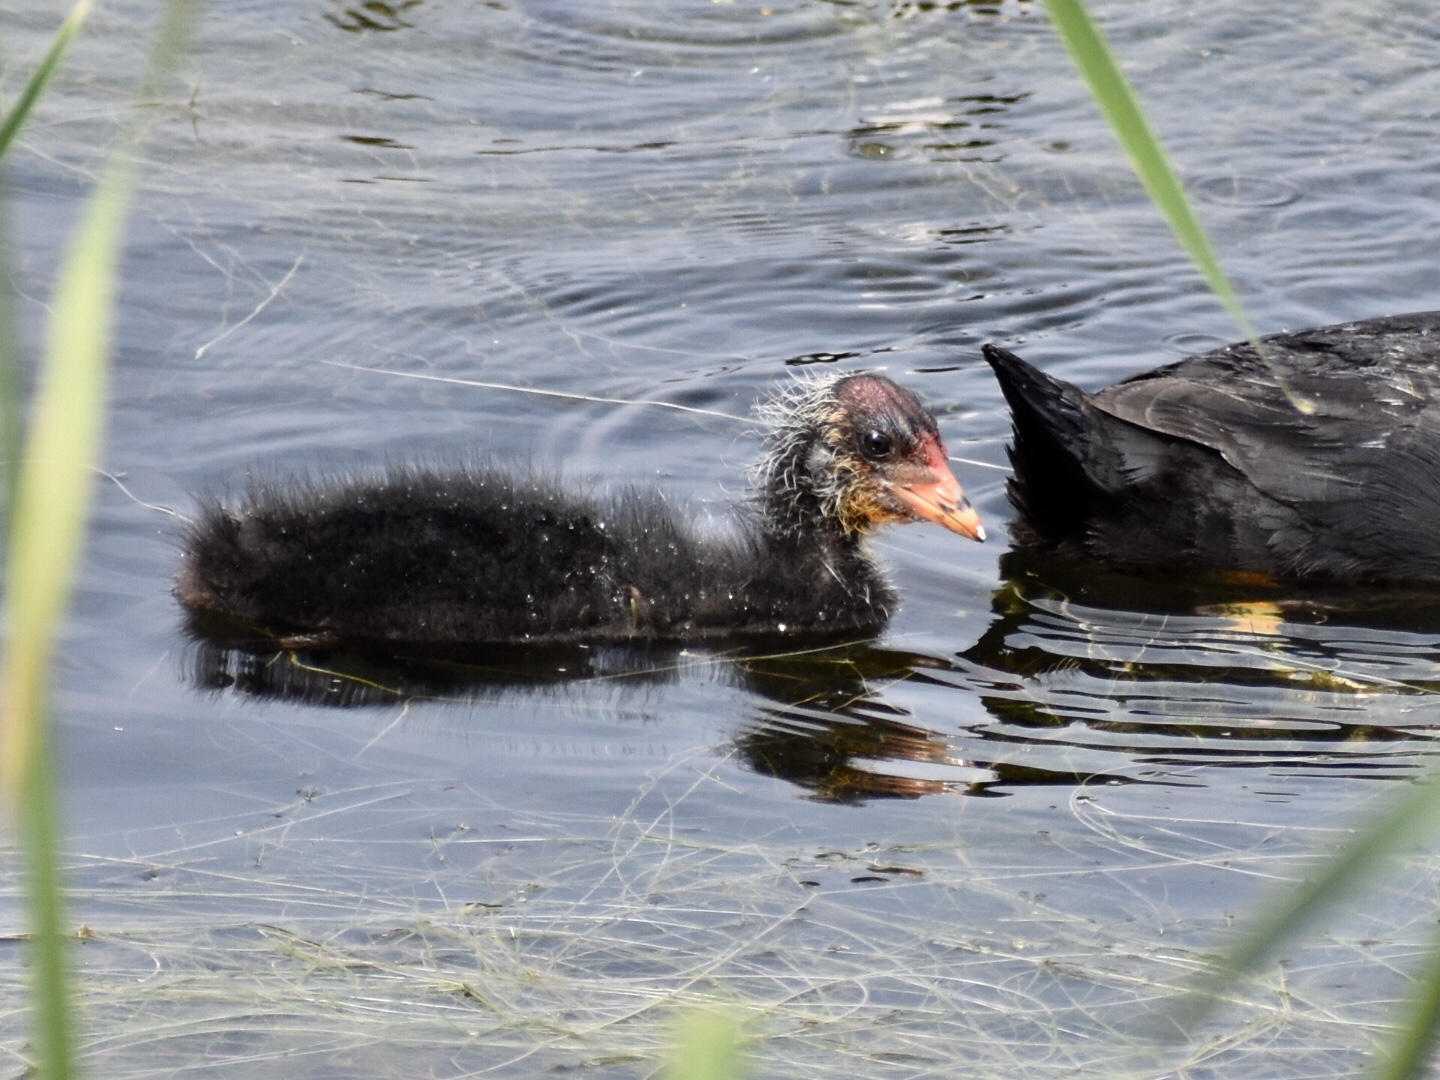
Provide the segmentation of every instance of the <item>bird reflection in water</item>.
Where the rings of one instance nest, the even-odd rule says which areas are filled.
[[[997,796],[1032,784],[1197,783],[1195,769],[1205,766],[1336,772],[1354,776],[1408,775],[1440,714],[1430,703],[1440,639],[1440,594],[1305,590],[1256,579],[1128,572],[1020,551],[1006,553],[987,629],[974,645],[950,658],[884,648],[869,640],[807,642],[792,637],[725,647],[582,645],[453,649],[386,646],[307,649],[242,634],[213,620],[192,618],[191,676],[200,688],[337,707],[360,708],[425,701],[477,704],[515,693],[583,693],[584,685],[603,681],[637,693],[673,683],[704,666],[755,695],[760,702],[733,741],[755,771],[794,783],[814,799],[844,803],[948,793]],[[935,702],[922,717],[896,703],[903,682],[907,701]]]
[[[1204,765],[1338,771],[1357,776],[1407,774],[1415,768],[1415,743],[1429,743],[1440,715],[1431,697],[1440,686],[1434,662],[1440,651],[1440,591],[1297,585],[1244,574],[1130,571],[1042,555],[1022,548],[1007,552],[1000,564],[1005,583],[994,594],[992,624],[964,656],[976,681],[988,673],[993,681],[983,700],[997,723],[989,735],[1124,750],[1137,762],[1171,774]]]
[[[877,647],[869,641],[797,643],[793,638],[748,643],[734,649],[694,649],[654,644],[647,646],[590,645],[397,648],[394,644],[315,649],[235,633],[237,627],[201,617],[190,619],[189,674],[199,688],[332,707],[359,708],[422,702],[478,704],[512,693],[582,692],[582,684],[603,681],[637,693],[673,682],[705,665],[764,701],[735,737],[736,748],[758,772],[794,783],[818,800],[852,803],[878,798],[913,798],[938,793],[998,794],[1005,786],[1026,783],[1074,784],[1087,778],[1013,760],[1004,744],[992,745],[999,756],[971,758],[956,732],[929,728],[886,698],[886,689],[900,681],[925,684],[939,691],[966,691],[966,668],[943,658]]]
[[[672,683],[704,666],[766,701],[735,738],[736,747],[758,772],[793,782],[820,800],[854,802],[880,797],[913,797],[958,789],[979,793],[1002,781],[1006,767],[963,761],[947,736],[914,722],[905,711],[884,701],[884,688],[899,679],[925,679],[954,672],[944,659],[877,648],[866,641],[799,648],[794,640],[747,644],[734,650],[700,650],[669,646],[576,645],[395,651],[364,648],[305,650],[259,640],[227,641],[208,627],[191,624],[190,676],[200,689],[333,707],[360,708],[421,702],[480,704],[514,693],[583,693],[584,685],[603,681],[635,694]],[[927,765],[931,776],[908,775],[896,765]]]

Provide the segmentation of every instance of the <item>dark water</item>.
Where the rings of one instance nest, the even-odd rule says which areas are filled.
[[[110,436],[95,528],[58,678],[77,920],[97,934],[83,949],[92,1072],[132,1076],[205,1067],[227,1075],[649,1075],[674,1007],[715,995],[752,1010],[763,1075],[1078,1075],[1349,1076],[1403,990],[1402,971],[1429,934],[1433,868],[1417,858],[1188,1048],[1138,1048],[1124,1034],[1262,895],[1425,761],[1436,728],[1440,605],[1435,597],[1291,594],[1155,580],[1007,555],[1003,405],[977,347],[993,339],[1089,387],[1235,336],[1139,190],[1033,2],[231,2],[208,11],[183,89],[161,104],[127,253]],[[608,650],[466,658],[208,654],[187,644],[170,590],[180,522],[195,493],[241,487],[250,469],[280,475],[477,454],[554,469],[578,483],[660,485],[707,517],[740,495],[758,444],[748,424],[668,409],[524,394],[460,380],[744,414],[799,367],[885,368],[931,404],[993,538],[983,548],[932,528],[896,530],[879,545],[906,602],[882,638],[804,654]],[[1438,307],[1440,34],[1423,4],[1250,3],[1102,5],[1098,10],[1188,184],[1251,315],[1264,331]],[[148,4],[102,7],[9,171],[26,342],[36,347],[64,233],[128,104],[150,23]],[[2,12],[11,94],[54,25],[52,6],[28,2]],[[5,1045],[19,1053],[19,957],[9,956]]]

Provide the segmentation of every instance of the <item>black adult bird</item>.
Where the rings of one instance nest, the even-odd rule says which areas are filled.
[[[364,641],[449,644],[680,641],[810,632],[872,631],[889,619],[896,598],[866,548],[865,538],[883,524],[927,519],[971,538],[984,539],[983,527],[952,474],[935,420],[911,393],[882,376],[865,374],[805,382],[765,410],[770,426],[768,455],[758,471],[758,505],[741,512],[734,530],[705,536],[685,524],[659,495],[628,492],[606,501],[564,493],[545,481],[488,468],[398,469],[376,479],[323,482],[289,490],[254,486],[237,507],[208,503],[185,537],[176,594],[193,614],[237,623],[269,636],[314,642]]]
[[[1045,374],[1003,348],[984,347],[1014,416],[1010,498],[1020,513],[1017,538],[1055,553],[1126,564],[1250,571],[1291,579],[1440,581],[1440,311],[1347,323],[1264,338],[1264,357],[1247,343],[1236,344],[1140,374],[1093,394]]]

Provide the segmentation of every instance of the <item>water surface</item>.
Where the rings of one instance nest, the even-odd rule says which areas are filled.
[[[1350,1076],[1405,985],[1398,973],[1429,935],[1434,869],[1418,857],[1186,1049],[1138,1048],[1125,1034],[1264,894],[1427,758],[1440,624],[1433,601],[1214,590],[1007,555],[1003,403],[978,350],[995,340],[1088,387],[1235,336],[1134,182],[1033,2],[418,2],[285,4],[256,0],[211,7],[181,89],[161,103],[128,245],[109,445],[95,527],[58,677],[76,918],[95,934],[82,949],[91,1071],[121,1077],[201,1067],[227,1075],[649,1075],[674,1006],[714,995],[743,1004],[764,1036],[759,1075],[1148,1075]],[[452,664],[282,652],[260,660],[195,651],[169,592],[181,522],[196,493],[240,490],[251,472],[283,476],[471,456],[538,466],[597,488],[656,485],[718,522],[760,448],[750,423],[596,399],[666,402],[743,416],[797,370],[883,368],[930,403],[993,537],[984,547],[916,526],[881,541],[905,607],[880,639],[805,654],[601,651]],[[1432,13],[1418,4],[1099,5],[1099,9],[1256,323],[1266,331],[1438,307],[1435,110],[1440,78]],[[150,6],[126,1],[101,8],[9,167],[25,340],[36,347],[63,236],[129,103],[150,26]],[[54,27],[52,6],[26,2],[4,12],[11,92]],[[22,1053],[18,955],[10,953],[5,1044]],[[554,398],[444,379],[560,391]]]

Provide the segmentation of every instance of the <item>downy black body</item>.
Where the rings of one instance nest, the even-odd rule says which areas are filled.
[[[752,504],[739,508],[726,529],[692,527],[661,495],[628,491],[607,499],[571,493],[554,483],[492,467],[397,468],[373,477],[255,486],[235,505],[209,501],[186,534],[176,594],[195,617],[229,620],[276,638],[452,643],[526,643],[672,641],[810,633],[839,634],[874,631],[890,617],[896,597],[867,550],[864,538],[884,523],[928,519],[980,538],[984,532],[944,460],[944,447],[932,417],[909,392],[879,375],[809,380],[771,407],[770,447]]]

